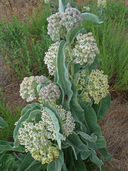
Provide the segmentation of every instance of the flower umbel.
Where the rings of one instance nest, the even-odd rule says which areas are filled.
[[[25,77],[20,85],[20,97],[21,95],[22,99],[26,99],[27,102],[29,102],[35,99],[36,99],[37,94],[38,96],[36,89],[37,85],[39,84],[43,84],[43,83],[47,84],[51,82],[52,81],[48,79],[44,76],[42,75],[40,76],[35,76],[35,77],[33,76],[29,77]]]
[[[70,111],[67,111],[63,109],[61,105],[56,105],[57,112],[60,117],[61,121],[61,123],[63,131],[64,138],[62,139],[66,139],[66,137],[68,137],[73,131],[75,127],[75,122],[72,116]]]
[[[19,131],[18,139],[19,139],[21,145],[25,145],[26,151],[26,152],[30,151],[31,154],[34,159],[42,162],[42,164],[48,163],[52,161],[57,158],[58,158],[59,154],[59,148],[57,144],[57,137],[54,125],[51,118],[49,113],[47,111],[43,110],[42,112],[41,119],[38,123],[28,122],[27,124],[26,120],[23,124],[23,128],[20,128]],[[70,111],[67,111],[62,108],[62,106],[58,106],[56,105],[57,112],[60,118],[62,126],[63,132],[63,139],[61,140],[65,140],[68,135],[72,133],[75,127],[75,124]],[[36,122],[35,119],[34,122]]]
[[[93,98],[94,102],[94,103],[98,104],[101,99],[105,97],[106,97],[106,96],[108,92],[109,85],[108,84],[108,76],[103,74],[103,71],[101,71],[97,69],[98,70],[92,70],[92,71],[88,79],[88,84],[87,86],[88,94]]]
[[[89,34],[81,34],[83,33],[78,34],[77,38],[76,36],[77,40],[77,44],[76,44],[72,54],[73,55],[75,59],[74,61],[75,63],[79,63],[81,65],[88,63],[91,63],[89,64],[93,63],[97,53],[98,55],[99,53],[99,51],[96,42],[95,44],[95,40],[94,37],[93,37],[91,32],[87,33]]]
[[[105,0],[98,0],[97,3],[97,7],[101,7],[99,6],[102,5],[104,9],[105,8],[107,7],[107,1]]]
[[[69,6],[65,11],[66,12],[61,13],[57,12],[59,13],[54,14],[48,18],[47,17],[48,25],[48,33],[52,39],[53,41],[57,41],[61,39],[59,38],[62,37],[66,36],[67,31],[70,29],[76,28],[77,27],[81,25],[83,20],[81,16],[81,14],[79,10],[75,8],[73,8]]]
[[[59,99],[60,95],[61,94],[58,86],[53,84],[54,83],[50,83],[50,84],[44,87],[42,87],[40,91],[39,96],[42,100],[48,101],[52,102],[50,101],[57,101],[55,100]]]
[[[75,28],[81,25],[83,20],[81,16],[81,14],[79,10],[75,8],[70,7],[66,9],[65,12],[60,14],[61,19],[60,24],[65,27],[66,27],[67,31],[69,29],[71,29]]]
[[[42,164],[48,163],[54,160],[54,158],[58,158],[59,154],[59,149],[57,145],[58,144],[53,144],[51,140],[50,140],[52,133],[47,130],[46,127],[47,126],[45,122],[39,121],[39,123],[34,124],[30,122],[29,123],[25,122],[23,124],[24,128],[20,128],[19,130],[19,134],[18,139],[20,140],[20,144],[23,145],[25,145],[26,151],[26,152],[30,151],[31,154],[34,159],[42,162]]]
[[[59,42],[57,42],[53,44],[49,47],[48,52],[45,52],[45,54],[44,61],[47,66],[48,70],[49,70],[49,74],[52,75],[54,75],[56,70],[56,59],[58,51],[59,46]]]

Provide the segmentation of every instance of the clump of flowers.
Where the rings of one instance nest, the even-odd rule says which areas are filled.
[[[106,96],[108,93],[108,87],[109,89],[108,80],[108,76],[103,74],[103,71],[101,71],[97,69],[98,70],[92,70],[92,71],[88,78],[88,82],[85,91],[83,93],[84,97],[83,98],[84,101],[88,100],[91,101],[88,99],[93,98],[94,102],[94,103],[98,104],[99,102],[102,98],[106,97]]]
[[[73,55],[75,59],[74,61],[75,63],[79,63],[81,65],[88,63],[91,63],[89,64],[93,63],[97,53],[98,55],[99,53],[99,51],[96,42],[95,44],[95,40],[94,37],[93,37],[91,32],[90,32],[86,34],[84,34],[80,33],[76,38],[77,40],[77,44],[76,44],[74,49],[73,50],[72,55]]]
[[[59,38],[62,37],[65,35],[65,31],[66,31],[64,27],[62,27],[61,23],[60,25],[61,17],[59,12],[54,14],[48,18],[47,19],[48,23],[48,27],[47,30],[48,28],[48,33],[52,39],[53,41],[57,41],[61,39]]]
[[[41,75],[42,76],[37,76],[25,77],[20,85],[20,97],[21,95],[22,99],[26,99],[27,102],[29,102],[35,99],[36,99],[37,93],[36,88],[38,84],[45,83],[50,83],[51,81],[52,80],[48,80],[45,76]]]
[[[59,99],[60,95],[61,94],[58,86],[53,84],[54,83],[50,83],[50,84],[46,86],[41,88],[39,95],[40,99],[47,101],[51,101],[49,102],[53,101],[57,101],[55,100]]]
[[[37,78],[33,76],[29,77],[25,77],[20,85],[20,97],[21,95],[22,99],[26,99],[27,102],[29,102],[35,99],[36,99],[36,95],[35,97],[36,93],[36,84],[37,86],[36,82]]]
[[[57,42],[53,44],[49,47],[48,52],[45,52],[44,63],[46,64],[49,71],[49,73],[51,76],[55,74],[56,68],[56,58],[58,51],[59,46],[59,42]]]
[[[52,82],[52,81],[45,77],[46,76],[40,75],[42,76],[36,76],[35,79],[36,77],[36,82],[38,85],[41,84],[48,84]]]
[[[59,114],[61,121],[63,131],[64,137],[63,139],[67,139],[65,138],[68,137],[73,131],[75,127],[74,119],[73,119],[70,111],[67,111],[63,109],[61,105],[56,105],[57,113]]]
[[[97,3],[97,7],[103,6],[103,8],[106,8],[107,6],[107,1],[105,0],[98,0]]]
[[[20,128],[19,131],[18,139],[20,140],[20,144],[23,145],[25,145],[26,151],[26,152],[30,151],[31,154],[34,159],[42,162],[42,164],[48,163],[52,161],[57,158],[58,158],[59,154],[59,148],[56,142],[57,140],[57,138],[55,128],[51,118],[48,112],[44,110],[43,109],[41,119],[38,123],[28,122],[30,123],[24,122],[23,124],[23,128]],[[56,105],[57,112],[60,117],[61,122],[63,131],[63,140],[65,140],[65,137],[72,133],[75,127],[75,124],[70,111],[67,111],[62,108],[62,106],[58,106]]]
[[[69,7],[65,10],[66,11],[60,14],[59,12],[55,14],[54,14],[48,18],[47,17],[48,25],[48,33],[52,39],[53,41],[57,41],[61,39],[59,38],[65,36],[68,30],[71,29],[75,28],[82,24],[83,18],[82,20],[81,14],[79,10],[71,7]]]
[[[66,9],[65,12],[60,14],[61,19],[60,24],[65,27],[66,27],[67,30],[70,29],[80,26],[82,24],[83,20],[81,16],[81,14],[79,10],[78,9],[69,7],[69,8]]]
[[[18,139],[20,140],[20,144],[23,145],[25,145],[26,150],[24,151],[28,152],[29,151],[34,159],[39,161],[43,164],[48,163],[52,161],[57,158],[58,158],[59,154],[59,149],[57,145],[52,143],[51,138],[52,132],[48,131],[47,126],[47,124],[42,121],[38,121],[40,122],[35,124],[31,122],[28,123],[26,122],[23,123],[23,128],[20,128],[19,131]],[[49,121],[49,124],[51,124],[53,123]]]

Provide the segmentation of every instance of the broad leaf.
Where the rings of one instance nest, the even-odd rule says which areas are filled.
[[[59,12],[62,13],[65,11],[65,8],[68,2],[67,0],[59,0]]]
[[[50,104],[48,101],[46,108],[47,106],[53,113],[54,111],[54,113],[56,116],[58,120],[60,128],[60,133],[64,134],[63,133],[63,131],[60,118],[57,112],[56,108],[55,108],[51,105]]]
[[[106,148],[101,148],[103,149],[99,149],[100,154],[106,159],[104,160],[109,160],[107,161],[111,160],[112,156],[107,152]]]
[[[97,124],[97,118],[96,114],[94,110],[91,106],[85,106],[85,103],[81,100],[79,100],[80,104],[84,110],[84,123],[88,131],[88,134],[91,135],[93,133],[98,136],[101,136],[102,135],[100,126]]]
[[[80,157],[79,155],[77,160],[73,157],[75,156],[71,156],[70,162],[71,164],[70,163],[71,167],[70,165],[70,171],[87,171],[86,168],[84,161],[80,158]]]
[[[0,170],[3,171],[10,171],[12,167],[12,166],[15,161],[14,157],[10,154],[4,154],[2,158],[1,159],[0,163],[2,164],[2,169],[0,166],[1,169]]]
[[[39,171],[44,167],[46,167],[46,165],[43,166],[41,163],[42,162],[37,161],[32,157],[30,153],[27,153],[27,154],[23,160],[21,166],[20,165],[20,170],[18,171]]]
[[[61,148],[61,140],[63,137],[63,135],[58,131],[60,131],[60,127],[58,119],[56,116],[56,115],[53,111],[46,107],[42,108],[47,112],[48,112],[48,113],[50,116],[54,125],[55,130],[56,132],[57,140],[59,148],[60,150]]]
[[[62,90],[63,88],[62,93],[65,93],[62,96],[62,105],[67,111],[71,109],[70,108],[69,103],[73,94],[73,93],[71,89],[71,83],[69,79],[68,70],[65,65],[65,57],[64,50],[67,44],[65,43],[66,42],[62,40],[60,43],[57,56],[57,83],[61,86]]]
[[[64,163],[64,157],[62,149],[60,152],[59,150],[59,157],[53,161],[48,164],[47,167],[47,171],[61,171],[62,167]],[[66,171],[66,170],[65,169],[65,171]]]
[[[29,112],[35,109],[40,109],[41,107],[39,103],[32,103],[34,104],[30,104],[23,108],[21,112],[21,116],[22,116],[27,113],[31,113]]]
[[[21,128],[23,124],[23,122],[28,121],[26,120],[30,121],[33,117],[35,117],[36,115],[36,119],[40,120],[39,119],[41,116],[41,112],[42,106],[40,104],[36,103],[28,105],[25,107],[26,108],[21,111],[22,115],[18,121],[18,122],[15,128],[13,133],[14,143],[15,148],[16,148],[18,147],[20,143],[18,138],[18,134],[19,128]],[[37,115],[38,115],[39,115],[38,118]]]
[[[11,142],[4,141],[0,140],[0,153],[2,153],[4,151],[13,151],[24,152],[24,149],[22,148],[15,148],[13,147],[13,143]]]
[[[0,128],[4,128],[8,126],[8,124],[4,121],[2,117],[0,117]]]
[[[99,121],[100,120],[104,117],[108,110],[110,106],[111,102],[111,97],[109,92],[106,97],[100,100],[99,104],[93,104],[93,106],[91,107],[93,107],[95,111],[97,116],[97,120]]]
[[[70,134],[64,142],[63,140],[63,144],[66,145],[70,145],[74,153],[74,155],[77,161],[78,154],[80,154],[82,159],[84,160],[91,155],[91,151],[89,150],[88,149],[86,145],[82,142],[77,134],[73,133],[74,134]]]
[[[89,20],[95,22],[99,24],[103,23],[104,22],[100,20],[99,17],[93,14],[89,13],[82,13],[81,15],[84,21],[85,20]]]
[[[70,104],[70,110],[74,119],[75,119],[75,121],[79,123],[81,129],[82,129],[82,125],[85,129],[83,130],[86,131],[86,130],[85,126],[83,125],[84,117],[84,111],[81,107],[77,101],[77,89],[75,85],[73,83],[72,85],[72,89],[74,93],[73,94]]]
[[[97,157],[95,153],[92,152],[91,156],[89,158],[92,162],[96,164],[100,169],[101,171],[101,167],[103,164],[102,160],[101,160]]]
[[[77,131],[77,135],[78,134],[84,139],[90,142],[96,142],[97,138],[97,136],[93,134],[90,135],[90,136],[87,134],[83,132],[79,131]]]
[[[104,138],[104,136],[98,136],[97,139],[96,143],[97,147],[98,150],[106,147],[106,142]]]
[[[78,34],[85,30],[83,27],[84,26],[80,26],[76,28],[71,32],[71,33],[69,37],[69,43],[72,44],[73,43],[75,39]]]

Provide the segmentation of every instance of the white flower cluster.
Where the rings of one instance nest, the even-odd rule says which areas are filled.
[[[105,0],[98,0],[97,3],[97,7],[100,7],[100,5],[104,7],[102,8],[106,8],[107,6],[107,1]]]
[[[69,29],[75,28],[81,25],[83,21],[83,19],[82,19],[80,11],[78,9],[69,7],[69,8],[66,9],[65,12],[60,14],[61,19],[60,24],[65,27],[66,27],[67,31]]]
[[[94,102],[94,103],[98,104],[101,99],[105,97],[106,97],[106,96],[108,92],[109,85],[108,84],[108,76],[103,74],[103,71],[101,71],[97,69],[98,70],[92,70],[92,71],[88,78],[88,82],[87,89],[84,91],[83,95],[84,95],[83,99],[85,102],[88,98],[89,100],[89,97],[93,98]]]
[[[58,13],[53,14],[53,15],[48,18],[47,19],[48,23],[48,27],[47,30],[48,28],[48,33],[54,42],[55,41],[60,40],[60,37],[63,37],[65,35],[66,31],[64,27],[62,27],[62,25],[60,23],[61,19],[59,11]]]
[[[63,109],[61,105],[56,105],[56,109],[59,116],[60,116],[61,122],[62,127],[64,136],[63,139],[64,141],[65,139],[65,138],[69,136],[73,131],[75,127],[74,119],[73,119],[70,111],[67,111]]]
[[[35,123],[29,122],[30,123],[24,122],[23,124],[23,128],[20,128],[19,131],[18,139],[19,139],[21,145],[25,145],[26,151],[26,152],[30,151],[31,154],[34,159],[42,162],[42,164],[48,163],[52,161],[57,158],[58,158],[59,154],[59,149],[56,143],[57,138],[55,128],[51,118],[49,114],[44,109],[42,112],[41,121],[38,121],[40,122],[33,124]],[[70,112],[63,109],[62,106],[58,106],[56,105],[57,112],[60,117],[61,122],[63,131],[63,139],[61,140],[65,140],[65,139],[68,135],[72,133],[75,127],[75,124]]]
[[[57,145],[52,143],[51,138],[52,132],[48,131],[47,128],[47,124],[42,121],[39,121],[39,123],[33,124],[32,122],[26,123],[28,122],[24,122],[23,125],[24,127],[19,129],[19,133],[18,138],[20,140],[20,144],[23,145],[25,145],[26,150],[25,150],[27,153],[29,150],[32,156],[35,160],[41,161],[42,164],[48,163],[52,161],[57,158],[58,158],[59,154],[59,149]],[[49,121],[49,125],[53,123]]]
[[[37,85],[37,84],[46,83],[50,83],[51,81],[52,80],[48,80],[45,76],[41,75],[42,76],[35,76],[35,77],[33,76],[29,77],[25,77],[20,85],[20,97],[21,95],[22,99],[26,99],[27,102],[29,102],[35,99],[36,99],[37,93],[36,89]]]
[[[48,84],[52,82],[52,81],[45,77],[46,76],[40,75],[42,76],[36,76],[37,80],[36,78],[36,82],[39,86],[39,84]]]
[[[48,50],[48,52],[45,52],[44,63],[47,64],[47,69],[48,67],[49,73],[50,75],[54,75],[56,70],[56,58],[58,51],[59,46],[59,42],[57,42],[53,44],[52,43]]]
[[[59,99],[60,95],[61,94],[58,86],[53,84],[54,83],[50,83],[50,84],[46,86],[41,88],[39,95],[40,99],[47,101],[51,101],[49,102],[53,101],[57,101],[55,100]]]
[[[83,19],[82,19],[80,11],[75,8],[70,7],[66,9],[65,12],[64,12],[60,14],[59,12],[55,14],[54,14],[48,18],[47,17],[48,25],[48,33],[54,42],[55,41],[60,40],[60,36],[61,37],[65,36],[66,32],[70,29],[75,28],[82,24]]]
[[[94,37],[93,37],[91,32],[87,33],[89,34],[81,34],[83,33],[78,34],[77,38],[76,36],[77,40],[77,44],[76,44],[74,49],[73,50],[72,54],[75,58],[74,62],[76,63],[80,63],[78,64],[83,65],[85,63],[91,63],[89,64],[93,63],[94,60],[96,56],[96,54],[99,54],[99,52],[96,42],[95,44],[95,40]]]
[[[29,102],[37,98],[36,97],[35,94],[36,96],[36,86],[37,84],[36,83],[37,77],[32,76],[30,77],[25,77],[20,85],[20,97],[21,95],[22,99],[26,99],[27,102]]]

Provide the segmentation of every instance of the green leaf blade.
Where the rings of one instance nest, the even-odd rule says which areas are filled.
[[[1,116],[0,119],[0,128],[4,128],[8,126],[8,125]]]
[[[69,79],[68,69],[66,68],[65,61],[65,57],[64,50],[67,44],[68,43],[64,43],[66,42],[62,40],[60,43],[57,56],[57,83],[61,86],[63,95],[62,96],[62,106],[68,111],[70,110],[70,106],[69,105],[71,98],[73,94],[72,90],[71,89],[71,83]]]
[[[84,21],[85,20],[89,20],[95,22],[99,24],[103,23],[104,22],[100,20],[99,17],[93,14],[89,13],[82,13],[81,15]]]

